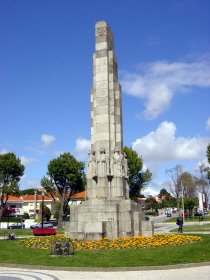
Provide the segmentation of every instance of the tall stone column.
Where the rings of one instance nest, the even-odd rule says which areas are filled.
[[[104,21],[96,22],[95,31],[95,37],[96,43],[95,48],[95,52],[93,56],[93,87],[91,93],[91,150],[95,151],[98,171],[96,198],[126,197],[125,186],[126,182],[122,171],[119,173],[116,168],[123,169],[123,148],[122,125],[122,114],[121,87],[118,81],[118,68],[117,59],[114,52],[114,39],[113,34],[107,23]],[[88,197],[92,197],[93,182],[88,181],[87,188]],[[117,150],[121,159],[117,162],[112,159],[115,155],[115,150]],[[113,169],[118,173],[114,174]]]
[[[114,52],[114,41],[113,34],[107,23],[103,21],[96,23],[95,30],[96,50],[93,56],[93,86],[91,96],[91,146],[98,154],[101,148],[104,148],[109,156],[116,146],[119,148],[121,153],[123,148],[122,131],[121,92],[121,87],[118,81],[118,70],[117,59]]]
[[[114,52],[114,42],[113,33],[105,21],[96,22],[95,31],[95,37],[96,43],[93,58],[93,85],[91,93],[91,148],[86,166],[87,174],[87,199],[81,205],[75,206],[71,206],[71,216],[69,225],[65,232],[67,237],[81,239],[99,239],[103,237],[114,238],[125,236],[141,235],[142,212],[140,206],[129,199],[128,176],[128,171],[127,160],[123,153],[122,116],[122,112],[121,87],[118,81],[118,68],[117,59]]]

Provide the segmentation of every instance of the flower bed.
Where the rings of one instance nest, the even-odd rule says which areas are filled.
[[[99,249],[103,250],[112,249],[116,249],[135,248],[133,249],[142,248],[146,248],[168,246],[173,246],[189,244],[201,240],[201,237],[195,236],[186,235],[168,234],[162,235],[164,234],[155,234],[154,237],[149,237],[139,236],[133,237],[119,238],[112,240],[106,238],[99,240],[91,241],[87,241],[71,240],[63,235],[50,236],[36,237],[22,240],[17,243],[21,246],[35,248],[48,249],[53,242],[60,241],[65,241],[72,242],[75,250],[90,250]]]

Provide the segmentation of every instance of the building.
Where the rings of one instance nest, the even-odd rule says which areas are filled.
[[[39,194],[38,195],[36,191],[34,195],[27,194],[19,197],[17,196],[9,196],[8,200],[6,204],[6,212],[10,213],[11,216],[22,216],[25,214],[23,213],[28,213],[31,218],[35,218],[35,213],[38,214],[41,207],[42,199],[44,199],[44,205],[46,205],[50,210],[52,214],[54,213],[55,209],[55,202],[51,197],[44,195],[44,197],[43,198],[41,194]],[[86,192],[84,191],[73,195],[69,203],[70,208],[73,205],[78,205],[85,201],[86,197]]]
[[[71,199],[69,203],[69,206],[74,205],[78,205],[82,203],[82,202],[86,200],[86,191],[82,191],[84,192],[80,192],[76,194],[74,194],[71,198]]]
[[[53,199],[45,195],[43,196],[35,193],[34,195],[27,195],[27,194],[21,197],[23,201],[23,208],[24,212],[29,214],[30,217],[35,217],[35,213],[36,215],[39,211],[39,210],[41,207],[42,200],[44,200],[44,205],[45,205],[49,208],[52,213],[55,209],[55,203]]]
[[[9,215],[18,216],[22,216],[24,213],[24,202],[21,197],[14,196],[10,195],[8,198],[7,203],[6,201],[6,206],[5,208],[7,212],[7,209],[9,213],[12,213]]]

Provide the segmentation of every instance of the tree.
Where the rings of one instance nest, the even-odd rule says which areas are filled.
[[[198,206],[198,198],[184,198],[183,203],[184,201],[184,208],[185,212],[187,209],[190,217],[192,216],[193,208],[196,206]],[[182,201],[180,198],[179,203],[181,209],[182,207]]]
[[[207,156],[208,162],[210,165],[210,144],[208,144],[207,149]]]
[[[154,208],[155,209],[158,209],[159,208],[159,204],[158,203],[154,197],[150,195],[150,196],[147,197],[145,201],[145,206],[146,210],[147,210],[151,209],[153,213]]]
[[[168,208],[175,207],[177,205],[175,197],[174,197],[164,188],[163,187],[158,195],[158,196],[160,200],[160,208]]]
[[[207,155],[206,153],[208,162],[210,165],[210,144],[208,144],[207,149]],[[208,172],[207,170],[208,174],[208,178],[210,181],[210,169],[208,166]]]
[[[48,166],[48,170],[47,174],[48,178],[48,182],[45,177],[41,180],[41,184],[44,188],[48,187],[48,193],[50,190],[53,194],[55,191],[59,194],[60,206],[58,222],[58,228],[62,228],[63,215],[73,194],[83,190],[84,184],[84,165],[82,162],[78,162],[70,153],[62,153],[58,158],[51,160]]]
[[[151,179],[152,178],[152,174],[148,168],[144,173],[142,170],[143,166],[143,162],[142,158],[138,156],[137,152],[136,152],[130,148],[125,146],[124,149],[124,153],[126,154],[128,165],[128,176],[129,176],[128,180],[130,197],[134,198],[139,196],[141,191],[148,183]]]
[[[207,208],[208,206],[208,200],[210,195],[209,180],[208,176],[209,168],[210,167],[206,167],[203,163],[199,165],[199,176],[197,177],[195,177],[195,181],[197,190],[204,195],[205,200],[205,204],[204,207]]]
[[[19,193],[20,197],[22,195],[27,195],[25,194],[32,195],[34,194],[34,189],[23,189],[25,190],[20,190]],[[42,192],[37,191],[37,195],[38,194]]]
[[[45,190],[47,193],[47,194],[51,196],[54,202],[56,202],[57,194],[58,191],[57,190],[56,185],[55,185],[53,180],[51,178],[44,176],[41,180],[41,185]]]
[[[171,191],[177,200],[177,204],[178,202],[178,201],[181,196],[182,191],[181,180],[181,175],[184,171],[184,167],[180,165],[176,165],[175,167],[170,169],[166,170],[166,174],[171,178],[171,183],[170,187]]]
[[[10,194],[17,194],[19,190],[19,186],[18,184],[21,178],[22,175],[23,177],[25,167],[21,163],[20,159],[16,157],[17,156],[13,153],[8,153],[0,155],[0,218],[2,217],[4,208]]]
[[[57,201],[55,207],[54,217],[57,221],[59,219],[59,215],[61,204],[59,201]],[[64,209],[63,216],[64,217],[65,217],[70,214],[70,209],[69,205]]]
[[[160,190],[159,197],[163,199],[165,197],[170,196],[170,193],[164,188],[163,188]]]
[[[195,198],[196,196],[196,186],[195,179],[190,173],[185,171],[181,175],[181,182],[183,190],[182,189],[183,193],[183,197],[191,199],[191,198]]]
[[[47,220],[45,221],[49,221],[51,217],[51,212],[49,208],[50,207],[47,207],[44,203],[44,209],[43,218]],[[42,211],[42,203],[40,203],[40,211]]]

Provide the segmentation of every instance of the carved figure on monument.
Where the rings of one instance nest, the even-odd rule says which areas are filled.
[[[89,154],[89,160],[87,162],[87,167],[86,165],[87,171],[87,179],[91,179],[96,177],[97,175],[97,164],[95,155],[95,151],[94,150],[90,150],[92,151],[89,151],[88,156]]]
[[[105,149],[103,148],[101,149],[100,150],[100,156],[98,162],[97,160],[98,164],[97,166],[98,168],[98,176],[101,177],[105,177],[107,176],[109,172],[108,173],[109,165],[108,158],[107,158]]]
[[[111,160],[111,172],[114,177],[122,177],[123,173],[123,157],[120,153],[120,151],[118,147],[117,146],[114,150],[114,153]]]
[[[127,161],[126,154],[124,154],[123,167],[123,175],[125,179],[128,179],[128,165]]]

